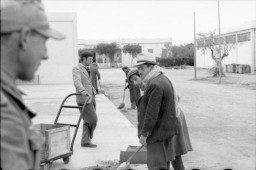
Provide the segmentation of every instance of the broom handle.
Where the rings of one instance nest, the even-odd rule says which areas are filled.
[[[124,89],[123,99],[122,103],[124,103],[125,93],[126,89]]]
[[[126,81],[125,83],[124,90],[123,99],[122,103],[124,103],[125,94],[126,88]]]
[[[101,85],[100,80],[98,80],[100,89],[101,91]]]
[[[138,152],[142,149],[144,145],[141,145],[129,158],[126,162],[127,163],[129,163],[131,160],[137,153]]]

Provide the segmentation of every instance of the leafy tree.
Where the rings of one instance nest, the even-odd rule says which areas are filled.
[[[199,40],[196,42],[198,43],[197,48],[200,49],[203,54],[206,54],[208,50],[211,52],[211,56],[215,63],[215,66],[212,68],[213,72],[213,77],[215,77],[219,75],[219,69],[221,66],[221,75],[223,75],[224,77],[222,62],[223,59],[228,56],[230,51],[234,46],[236,44],[236,40],[231,37],[231,39],[225,39],[224,41],[223,37],[219,38],[215,33],[216,32],[212,31],[208,33],[198,33]]]
[[[138,54],[141,53],[142,49],[140,45],[138,44],[128,44],[123,47],[123,52],[126,54],[127,53],[131,55],[132,56],[131,65],[133,60],[136,56],[137,57]]]
[[[173,58],[174,57],[182,57],[193,58],[194,56],[194,44],[190,43],[191,44],[185,44],[178,46],[172,46],[171,50]]]
[[[166,53],[165,51],[166,54],[162,57],[172,57],[172,42],[166,42],[164,45]]]
[[[97,45],[95,50],[97,50],[95,51],[101,55],[103,54],[107,56],[108,56],[111,62],[114,62],[114,54],[120,49],[115,42],[111,43],[101,43]]]

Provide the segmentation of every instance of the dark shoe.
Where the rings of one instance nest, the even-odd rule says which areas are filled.
[[[84,144],[81,144],[82,147],[86,147],[95,148],[98,146],[96,144],[88,143]]]

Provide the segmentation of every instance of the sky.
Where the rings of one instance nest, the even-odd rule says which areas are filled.
[[[42,0],[45,6],[47,12],[75,12],[77,16],[77,29],[78,39],[95,40],[108,40],[130,38],[171,38],[175,45],[194,42],[194,12],[195,14],[195,19],[196,33],[201,32],[206,33],[213,30],[218,30],[218,0]],[[221,28],[229,28],[240,25],[249,21],[256,20],[256,0],[219,0],[220,12],[220,24]]]

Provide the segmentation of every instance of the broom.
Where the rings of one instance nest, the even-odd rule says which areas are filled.
[[[128,159],[125,163],[124,161],[122,164],[121,163],[117,169],[118,170],[125,170],[129,168],[130,168],[130,162],[135,155],[142,149],[144,145],[141,145]]]
[[[109,94],[105,92],[105,90],[101,88],[101,84],[99,79],[98,81],[99,85],[99,89],[98,94],[103,94],[107,97],[110,98],[110,95]]]
[[[125,105],[124,101],[126,88],[125,88],[124,88],[123,98],[122,102],[118,107],[118,109],[121,109],[125,107]],[[125,86],[126,87],[126,83],[125,81]]]

